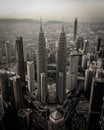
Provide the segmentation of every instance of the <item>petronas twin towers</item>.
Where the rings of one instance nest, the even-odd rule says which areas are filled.
[[[42,24],[40,24],[40,29],[38,45],[37,62],[37,72],[38,88],[38,95],[39,101],[40,101],[45,104],[46,104],[48,96],[47,98],[47,59],[48,55],[47,52],[45,39],[44,32],[42,26]],[[62,27],[59,39],[58,51],[57,54],[58,52],[57,61],[57,66],[56,83],[56,88],[57,98],[57,102],[60,104],[62,104],[65,98],[66,92],[65,93],[66,89],[66,38],[64,30],[64,25],[62,25]]]

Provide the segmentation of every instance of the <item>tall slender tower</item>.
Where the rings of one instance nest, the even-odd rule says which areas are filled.
[[[22,37],[18,37],[16,38],[16,42],[17,56],[17,61],[18,73],[21,78],[23,84],[24,83],[25,85],[25,71],[24,60],[23,47],[23,42]]]
[[[99,51],[100,50],[101,42],[102,39],[99,37],[98,36],[98,41],[96,49],[96,51]]]
[[[74,27],[74,33],[73,40],[75,41],[77,37],[77,28],[78,22],[77,18],[75,18]]]
[[[39,37],[38,46],[37,61],[37,74],[38,88],[38,98],[41,102],[41,91],[42,93],[41,88],[41,73],[47,73],[47,56],[46,47],[46,43],[44,34],[42,26],[42,23],[40,23],[40,30]],[[45,87],[47,87],[47,82],[46,85]]]
[[[11,51],[10,42],[8,41],[6,41],[5,46],[6,57],[7,61],[7,65],[10,63],[11,59]]]
[[[62,30],[61,31],[59,40],[58,53],[57,68],[57,84],[56,88],[57,94],[57,98],[60,104],[62,104],[65,98],[66,92],[65,93],[66,89],[66,38],[64,30],[64,26],[62,24]],[[64,81],[61,81],[62,83],[60,87],[60,76],[62,75],[62,78],[61,79]],[[64,92],[61,94],[60,91]],[[60,97],[60,93],[61,95],[61,100]]]

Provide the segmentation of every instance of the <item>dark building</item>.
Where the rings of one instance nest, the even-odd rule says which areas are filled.
[[[40,102],[41,100],[41,73],[47,73],[47,58],[46,43],[45,38],[42,26],[42,25],[41,23],[40,28],[39,38],[38,45],[37,60],[37,74],[38,88],[38,98]],[[47,86],[48,85],[44,86],[47,87]]]
[[[101,106],[103,105],[103,101],[104,89],[104,80],[100,79],[93,79],[92,84],[91,92],[90,97],[90,106],[89,110],[95,112],[101,112]]]
[[[0,72],[0,87],[2,88],[0,88],[2,92],[2,96],[4,101],[8,102],[9,100],[10,95],[9,94],[9,87],[8,76],[7,71],[3,70],[2,70]]]
[[[90,94],[91,90],[92,80],[94,76],[94,71],[91,67],[85,70],[85,79],[84,90],[86,94],[86,95],[88,98],[89,99],[90,98]]]
[[[17,64],[18,70],[18,74],[21,78],[23,85],[25,85],[25,70],[24,59],[23,46],[23,41],[22,37],[17,37],[16,39],[16,43],[17,57]]]
[[[29,108],[25,109],[20,109],[18,112],[19,123],[20,125],[21,130],[29,130],[31,125],[32,119],[32,110]]]
[[[102,111],[103,102],[104,90],[104,80],[100,79],[93,79],[92,84],[91,92],[90,97],[89,112],[89,123],[88,128],[89,130],[93,129],[96,130],[100,130],[99,119],[100,119],[100,115]]]
[[[101,38],[99,36],[98,39],[96,50],[97,51],[99,52],[100,50],[101,42]]]
[[[0,129],[2,130],[3,128],[3,124],[2,119],[4,115],[4,109],[3,104],[3,100],[1,92],[0,93]]]
[[[61,91],[63,91],[62,97],[61,98],[63,98],[61,102],[59,103],[63,103],[64,99],[65,99],[66,91],[66,38],[64,30],[64,26],[62,24],[62,29],[60,35],[59,41],[58,52],[57,67],[57,84],[56,88],[58,101],[60,101],[59,97],[60,97],[60,91]],[[60,83],[59,84],[60,80],[59,81],[60,78],[59,74],[62,73],[63,77],[63,79],[62,77],[63,81],[60,81],[63,83],[63,87],[62,85],[60,89],[60,85],[59,87]],[[61,89],[61,88],[63,89],[61,90]]]
[[[104,96],[103,98],[103,102],[102,111],[100,117],[100,121],[99,122],[101,129],[102,130],[104,129]]]

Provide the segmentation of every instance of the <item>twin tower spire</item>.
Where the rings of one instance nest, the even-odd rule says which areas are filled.
[[[48,56],[46,47],[46,43],[43,29],[41,19],[40,21],[40,29],[38,43],[38,48],[37,52],[38,50],[37,57],[37,72],[38,88],[38,97],[40,101],[44,104],[46,104],[47,100],[48,97],[46,96],[48,95],[47,90],[47,58]],[[65,94],[66,86],[65,82],[66,74],[66,38],[64,30],[64,24],[62,24],[62,27],[59,39],[58,53],[57,64],[57,72],[56,76],[57,74],[56,81],[56,86],[57,100],[60,104],[63,103],[63,102],[65,98]]]

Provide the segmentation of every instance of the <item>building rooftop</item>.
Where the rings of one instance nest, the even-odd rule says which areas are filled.
[[[52,118],[54,118],[54,120],[58,120],[62,118],[63,116],[60,112],[56,110],[57,111],[54,111],[51,115]]]

